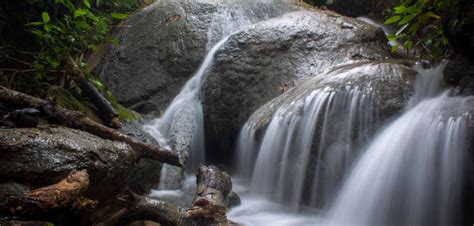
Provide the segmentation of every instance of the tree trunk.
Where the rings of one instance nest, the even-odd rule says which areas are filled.
[[[72,59],[69,59],[66,63],[65,68],[67,73],[73,75],[76,79],[78,83],[83,95],[87,97],[97,109],[98,115],[106,125],[112,128],[116,128],[117,129],[121,127],[120,123],[119,114],[115,110],[108,100],[97,90],[97,88],[86,79],[83,73],[78,67]]]
[[[158,146],[141,142],[135,139],[123,134],[116,130],[95,122],[84,114],[80,112],[71,111],[54,105],[48,101],[8,89],[0,85],[0,101],[6,103],[14,104],[20,106],[32,107],[41,109],[50,116],[59,121],[73,128],[83,130],[102,138],[116,141],[120,141],[128,144],[135,150],[138,158],[143,158],[154,159],[174,166],[183,167],[179,157],[179,156]]]
[[[89,177],[86,170],[71,172],[66,178],[55,184],[45,187],[39,188],[27,193],[21,197],[9,197],[7,202],[0,204],[0,211],[1,215],[10,217],[13,219],[17,217],[24,220],[30,220],[49,221],[55,223],[62,224],[76,222],[73,224],[82,224],[84,218],[83,214],[95,208],[97,202],[83,197],[89,186]]]

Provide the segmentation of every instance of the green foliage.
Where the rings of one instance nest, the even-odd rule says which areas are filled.
[[[35,66],[40,69],[45,68],[56,69],[60,67],[62,61],[68,57],[76,57],[80,54],[87,51],[94,51],[97,47],[97,45],[105,41],[111,41],[112,39],[108,34],[110,30],[113,19],[123,19],[127,17],[124,13],[119,16],[114,14],[109,17],[102,15],[92,8],[91,4],[88,0],[84,0],[74,5],[70,0],[55,0],[56,7],[63,11],[63,14],[52,18],[47,11],[42,12],[42,21],[34,22],[28,24],[31,28],[31,32],[40,40],[42,49],[38,54]]]
[[[449,16],[449,13],[454,11],[458,0],[405,0],[399,5],[393,8],[392,15],[385,22],[384,24],[398,26],[398,31],[394,34],[387,35],[390,42],[397,40],[402,42],[404,48],[408,51],[415,49],[419,51],[416,54],[420,57],[426,57],[441,58],[448,47],[448,40],[444,32],[444,25]],[[398,46],[394,46],[391,51],[397,51],[399,47]]]
[[[59,106],[75,111],[79,111],[85,114],[94,120],[100,123],[100,118],[96,114],[94,108],[86,102],[84,98],[76,93],[63,88],[59,86],[50,86],[48,90],[48,94],[55,102]]]

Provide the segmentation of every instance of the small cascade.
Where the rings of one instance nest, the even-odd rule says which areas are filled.
[[[363,17],[358,17],[356,18],[365,22],[380,28],[383,30],[386,35],[393,34],[397,31],[392,29],[380,22],[378,22],[368,17],[361,16]],[[389,41],[388,44],[393,47],[394,46],[398,46],[400,51],[403,51],[403,46],[400,42],[396,40],[391,40],[393,41]]]
[[[387,127],[372,143],[348,176],[334,205],[328,214],[329,219],[328,224],[387,225],[460,225],[463,196],[463,164],[472,147],[468,146],[472,135],[469,126],[472,121],[472,115],[474,103],[474,97],[449,97],[446,92],[435,98],[429,98],[440,92],[442,66],[435,69],[424,71],[418,81],[416,93],[412,100],[410,110]]]
[[[273,117],[267,128],[260,145],[251,138],[256,134],[247,124],[241,134],[239,170],[243,170],[244,177],[250,174],[254,167],[250,191],[255,194],[261,194],[295,208],[301,205],[312,206],[323,206],[331,196],[345,170],[351,162],[361,145],[367,143],[369,136],[369,127],[374,122],[376,118],[372,96],[355,87],[346,87],[341,90],[323,89],[314,91],[302,101],[295,101],[289,106],[280,108]],[[289,109],[293,109],[293,113],[288,114]]]
[[[191,172],[205,161],[203,115],[200,93],[203,82],[206,76],[206,72],[212,64],[214,56],[219,49],[228,39],[231,34],[249,25],[262,20],[277,16],[295,9],[285,0],[264,0],[256,1],[244,0],[240,1],[212,0],[200,0],[197,2],[213,4],[217,4],[217,11],[213,17],[208,32],[208,53],[200,67],[194,75],[185,85],[181,91],[174,99],[163,115],[144,127],[144,129],[154,137],[159,143],[161,147],[171,150],[177,151],[181,159],[187,159],[186,164],[187,171]],[[176,167],[165,165],[162,171],[160,189],[178,189],[182,173],[180,169]]]
[[[188,168],[193,169],[199,164],[204,162],[205,156],[204,148],[203,127],[202,106],[200,100],[200,92],[205,73],[208,68],[212,63],[215,54],[224,43],[228,40],[229,36],[227,36],[216,44],[207,55],[199,69],[191,79],[186,84],[178,95],[174,99],[162,117],[155,120],[152,124],[144,126],[145,130],[149,132],[159,143],[161,147],[171,149],[168,143],[168,139],[172,136],[171,124],[190,123],[187,125],[194,125],[189,134],[193,139],[190,150],[189,157],[187,164]],[[166,174],[166,169],[163,173]]]

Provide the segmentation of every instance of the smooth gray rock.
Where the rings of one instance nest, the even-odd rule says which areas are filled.
[[[137,12],[126,21],[117,35],[120,44],[110,46],[107,53],[97,68],[97,72],[104,81],[106,85],[117,97],[121,103],[141,113],[153,113],[157,116],[178,93],[183,85],[198,67],[206,51],[207,39],[207,30],[210,23],[212,14],[217,10],[212,4],[187,1],[160,0],[155,3]]]
[[[139,159],[137,162],[134,174],[131,179],[129,186],[130,190],[135,193],[142,195],[148,193],[153,189],[157,189],[160,182],[161,171],[162,169],[162,163],[156,160],[148,159]],[[143,130],[142,122],[123,122],[121,132],[129,136],[137,139],[143,142],[157,144],[156,140]]]
[[[104,140],[88,133],[82,131],[60,127],[47,127],[49,128],[0,129],[0,183],[9,183],[13,182],[35,188],[54,184],[65,178],[72,171],[86,169],[90,180],[90,186],[87,193],[92,199],[103,200],[112,199],[116,194],[126,187],[135,167],[135,153],[128,144]]]
[[[226,34],[241,26],[248,25],[263,19],[273,17],[294,9],[282,0],[269,3],[264,1],[244,1],[236,3],[231,1],[221,0],[198,1],[182,0],[158,0],[157,2],[133,14],[122,26],[116,36],[120,44],[110,46],[101,63],[97,66],[96,71],[104,81],[106,85],[117,97],[122,104],[141,113],[159,115],[179,92],[185,83],[199,67],[207,51]]]
[[[328,11],[305,11],[291,12],[279,17],[255,24],[248,28],[231,36],[229,40],[216,54],[214,64],[209,73],[203,87],[203,105],[206,136],[206,148],[210,151],[209,155],[216,160],[228,159],[237,136],[241,127],[251,114],[263,104],[282,93],[282,87],[286,84],[290,87],[305,78],[319,74],[335,65],[382,59],[390,55],[383,31],[367,23]]]
[[[335,91],[343,91],[350,87],[356,87],[361,91],[374,98],[375,109],[377,121],[381,122],[400,113],[400,112],[406,105],[410,95],[414,92],[414,84],[416,76],[416,71],[405,65],[395,63],[388,61],[376,61],[339,67],[327,73],[310,78],[276,98],[270,101],[257,110],[250,118],[248,123],[258,130],[264,129],[270,121],[277,110],[281,108],[286,108],[286,114],[298,114],[301,110],[298,105],[293,103],[303,100],[314,91],[325,89]]]

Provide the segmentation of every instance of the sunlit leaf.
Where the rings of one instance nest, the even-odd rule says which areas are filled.
[[[383,23],[386,24],[388,24],[386,25],[391,24],[397,22],[401,19],[401,16],[395,15],[397,16],[394,16],[388,19]]]
[[[50,17],[48,13],[49,12],[43,12],[42,15],[43,23],[46,23],[50,22]]]

